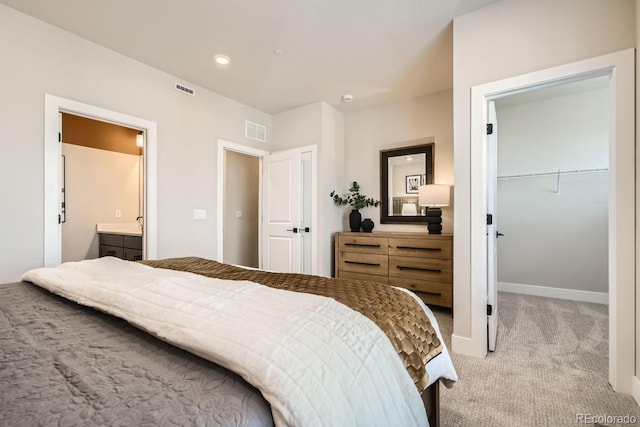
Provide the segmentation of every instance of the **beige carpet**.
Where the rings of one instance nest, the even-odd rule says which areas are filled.
[[[640,426],[640,409],[632,397],[613,392],[607,381],[608,365],[608,306],[507,293],[499,293],[499,326],[496,352],[490,353],[485,360],[451,353],[460,379],[452,389],[441,388],[441,421],[443,426],[568,426],[601,424],[606,425],[624,425],[612,421],[611,416],[636,417],[636,424]],[[433,308],[449,349],[453,321],[449,310]],[[610,416],[607,419],[592,418]]]

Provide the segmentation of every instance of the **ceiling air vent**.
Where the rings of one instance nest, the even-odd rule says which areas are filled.
[[[245,123],[245,137],[262,142],[266,142],[266,127],[253,122],[247,120]]]
[[[194,90],[179,83],[175,83],[175,88],[176,90],[193,96],[195,95],[195,91]]]

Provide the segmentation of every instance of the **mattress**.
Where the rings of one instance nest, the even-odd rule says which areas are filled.
[[[120,319],[64,299],[26,282],[0,285],[0,425],[81,425],[164,426],[204,425],[209,426],[273,426],[270,407],[259,391],[231,371],[157,339]]]

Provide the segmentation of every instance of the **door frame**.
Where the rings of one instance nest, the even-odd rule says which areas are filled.
[[[217,240],[216,261],[223,263],[224,247],[224,189],[225,179],[224,154],[225,150],[232,151],[239,153],[256,157],[259,159],[259,180],[258,203],[258,256],[259,266],[262,265],[262,171],[262,158],[270,153],[268,151],[250,147],[235,143],[222,139],[217,139],[217,148],[217,212],[216,231]]]
[[[495,101],[489,100],[487,103],[487,123],[491,123],[493,128],[491,134],[485,136],[485,145],[487,150],[486,166],[487,164],[487,212],[492,215],[491,225],[487,220],[487,305],[491,310],[487,309],[487,315],[488,337],[487,342],[489,351],[495,351],[496,347],[498,323],[499,309],[497,301],[497,269],[498,225],[500,219],[497,214],[497,200],[498,195],[497,186],[497,142],[498,128],[497,117],[495,105]]]
[[[610,95],[609,188],[609,381],[615,391],[631,394],[634,387],[635,363],[635,264],[636,256],[635,199],[635,95],[634,91],[635,73],[635,49],[626,50],[472,87],[471,92],[471,186],[470,197],[471,229],[471,312],[472,336],[470,342],[461,337],[459,345],[466,345],[467,354],[473,354],[482,357],[486,356],[486,270],[487,266],[486,241],[486,202],[487,198],[485,128],[487,113],[487,101],[512,94],[562,82],[606,75],[610,76],[609,91]]]
[[[217,139],[217,194],[216,203],[217,209],[216,232],[217,239],[216,246],[216,258],[217,262],[223,262],[224,230],[224,151],[228,150],[259,157],[259,180],[260,178],[259,203],[258,255],[260,268],[263,260],[262,254],[263,206],[263,157],[273,153],[267,151],[239,144],[222,139]],[[317,145],[309,145],[280,151],[296,150],[302,153],[307,152],[311,153],[311,219],[312,225],[310,233],[311,241],[311,266],[312,274],[318,274],[318,254],[317,247],[313,242],[318,242],[318,229],[319,223],[317,197]]]
[[[44,119],[44,242],[43,265],[47,267],[55,267],[61,263],[62,243],[62,233],[61,226],[58,222],[58,216],[60,212],[60,164],[59,160],[62,153],[61,142],[57,139],[60,128],[59,113],[63,112],[137,129],[145,132],[144,172],[145,178],[144,210],[143,259],[157,259],[157,124],[151,121],[49,94],[45,94]]]

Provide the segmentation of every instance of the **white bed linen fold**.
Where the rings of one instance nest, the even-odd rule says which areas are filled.
[[[276,426],[428,426],[424,406],[417,390],[391,343],[380,329],[365,316],[329,298],[275,289],[247,281],[231,281],[209,278],[189,273],[158,269],[110,257],[63,264],[55,268],[42,268],[29,271],[22,278],[69,299],[120,317],[164,340],[234,371],[260,390],[271,406]]]

